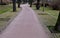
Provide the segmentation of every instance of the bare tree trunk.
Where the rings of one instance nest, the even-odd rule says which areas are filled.
[[[2,0],[1,0],[1,6],[3,2]]]
[[[40,6],[40,0],[37,0],[36,9],[39,10]]]
[[[20,8],[21,0],[17,0],[18,4],[18,8]]]
[[[32,7],[32,4],[33,0],[29,0],[30,7]]]
[[[13,0],[13,12],[17,11],[16,10],[16,0]]]

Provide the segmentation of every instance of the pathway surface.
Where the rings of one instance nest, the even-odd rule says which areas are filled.
[[[44,29],[40,23],[39,22],[34,11],[27,5],[29,4],[23,4],[25,5],[21,5],[22,10],[18,15],[9,25],[4,31],[1,35],[0,37],[3,38],[49,38],[49,37],[44,30]]]

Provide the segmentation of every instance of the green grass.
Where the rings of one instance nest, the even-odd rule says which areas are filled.
[[[17,9],[16,13],[15,11],[14,13],[12,9],[12,4],[10,5],[0,7],[1,8],[0,11],[0,31],[4,30],[8,23],[9,24],[10,23],[9,20],[13,20],[17,14],[18,14],[21,9],[16,7]]]
[[[10,10],[11,9],[7,8],[3,10],[0,10],[0,14],[4,13]]]
[[[55,18],[58,16],[59,12],[58,10],[51,10],[53,9],[49,7],[45,7],[45,12],[51,15]],[[43,9],[43,7],[41,7],[41,12]]]
[[[54,26],[58,17],[59,11],[56,10],[53,10],[50,7],[45,7],[45,11],[43,12],[43,7],[40,7],[40,10],[36,10],[36,7],[33,5],[32,9],[35,10],[35,11],[38,14],[39,19],[42,19],[42,21],[44,24],[48,26],[52,26],[53,25]],[[42,13],[44,13],[42,14]],[[44,14],[44,15],[43,15]]]
[[[44,7],[44,12],[54,17],[54,18],[58,18],[57,17],[59,13],[59,11],[57,10],[52,10],[52,8],[48,7]],[[36,10],[36,8],[34,4],[32,8],[38,12],[41,11],[43,11],[43,7],[40,7],[40,10]]]
[[[45,11],[43,13],[43,7],[40,7],[39,11],[38,9],[37,11],[35,5],[33,5],[32,9],[35,11],[40,22],[44,25],[46,25],[46,26],[50,31],[51,27],[49,26],[55,26],[58,16],[59,12],[58,10],[51,10],[53,9],[49,7],[45,7]],[[55,38],[56,38],[56,36],[59,38],[60,37],[60,33],[52,33],[54,36],[56,34]]]
[[[0,14],[4,13],[11,10],[12,8],[12,6],[10,5],[0,5]]]

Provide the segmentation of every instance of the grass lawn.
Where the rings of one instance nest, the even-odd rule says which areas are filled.
[[[8,5],[0,5],[0,14],[4,13],[11,10],[12,9],[12,5],[10,4]]]
[[[0,10],[0,32],[5,29],[6,26],[14,19],[21,9],[17,7],[17,11],[16,12],[12,12],[12,3],[11,5],[7,6],[9,5],[5,6],[1,6],[3,7],[0,6],[1,9]]]
[[[41,17],[43,23],[48,26],[50,25],[52,25],[50,26],[55,25],[56,21],[58,17],[59,11],[55,10],[51,10],[51,8],[47,7],[45,7],[45,11],[43,13],[43,7],[40,7],[40,10],[36,10],[35,6],[33,4],[33,8],[32,6],[33,10],[35,10],[35,11],[38,15],[38,17]]]
[[[36,13],[40,22],[44,25],[46,25],[46,27],[49,26],[55,26],[58,16],[59,12],[58,10],[52,10],[51,8],[47,7],[44,8],[45,10],[43,13],[43,7],[40,7],[40,10],[36,10],[36,6],[35,8],[34,4],[32,8]],[[59,38],[60,37],[60,33],[58,34],[59,33],[52,33],[53,35],[56,34],[57,37]]]
[[[49,14],[55,18],[57,18],[57,17],[59,13],[59,11],[57,10],[52,10],[52,8],[46,7],[45,8],[45,12]],[[43,9],[43,7],[41,7],[41,12]]]
[[[57,18],[57,17],[59,13],[59,11],[57,10],[52,10],[52,8],[48,7],[44,7],[44,12],[47,13],[55,18]],[[38,12],[41,11],[43,12],[43,7],[40,7],[40,10],[36,10],[36,8],[34,4],[32,8]]]

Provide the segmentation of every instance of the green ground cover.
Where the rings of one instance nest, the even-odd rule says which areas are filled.
[[[48,7],[44,7],[44,12],[47,13],[55,18],[57,18],[57,17],[59,13],[59,11],[57,10],[52,10],[52,8]],[[42,11],[43,13],[43,7],[41,5],[40,10],[37,10],[37,12]],[[35,10],[36,10],[36,8],[34,4],[32,8]]]
[[[44,9],[45,11],[43,13],[43,7],[40,7],[40,10],[36,10],[36,8],[34,4],[32,8],[34,11],[35,11],[40,22],[44,25],[46,25],[46,27],[48,27],[50,29],[49,25],[50,26],[55,26],[58,16],[59,12],[58,10],[51,10],[53,9],[49,7],[45,7]],[[59,38],[60,36],[60,32],[59,34],[57,33],[52,33],[52,34],[57,36]],[[56,38],[56,37],[55,36],[55,38]]]
[[[51,10],[51,8],[47,7],[45,7],[45,11],[43,13],[43,7],[40,7],[40,10],[36,10],[36,8],[33,4],[33,8],[32,6],[33,10],[35,10],[35,11],[38,15],[38,17],[41,17],[43,23],[44,21],[44,24],[49,25],[55,25],[56,21],[58,17],[59,11],[55,10]]]
[[[51,15],[55,18],[58,16],[59,12],[58,10],[52,10],[52,8],[46,7],[45,7],[45,12]],[[43,9],[43,7],[41,7],[41,12]]]
[[[21,9],[17,7],[16,6],[17,10],[16,12],[13,12],[12,7],[14,5],[11,4],[9,5],[0,6],[0,32],[4,30],[5,28],[5,26],[6,28],[8,24],[14,19]],[[11,21],[10,22],[10,20],[11,20]]]
[[[12,6],[10,5],[0,5],[0,14],[4,13],[11,10],[12,8]]]

